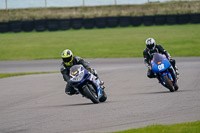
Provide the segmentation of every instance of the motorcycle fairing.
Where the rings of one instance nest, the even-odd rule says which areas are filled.
[[[71,71],[73,72],[69,75],[72,77],[75,77],[81,75],[79,74],[84,74],[80,77],[82,77],[82,79],[75,81],[70,80],[70,82],[73,86],[78,87],[78,86],[83,84],[83,83],[88,81],[94,84],[95,86],[96,92],[97,90],[98,99],[99,99],[103,96],[102,89],[100,85],[100,80],[95,76],[91,73],[86,70],[82,65],[77,65],[73,67],[72,67]]]
[[[97,77],[96,79],[96,75],[95,77],[92,73],[91,76],[89,78],[90,81],[93,82],[96,87],[97,91],[98,99],[99,99],[103,96],[102,89],[100,85],[100,81]]]
[[[160,54],[156,53],[154,56],[153,60],[151,61],[152,67],[152,71],[156,73],[165,71],[166,70],[171,66],[171,64],[165,56]]]
[[[82,79],[75,81],[70,80],[72,81],[70,81],[72,85],[73,84],[74,86],[78,86],[84,82],[85,82],[85,81],[88,77],[89,76],[89,72],[86,70],[82,68],[78,69],[80,70],[73,72],[78,75],[83,74]],[[74,77],[76,76],[75,74]],[[72,75],[71,74],[71,76],[72,76]]]

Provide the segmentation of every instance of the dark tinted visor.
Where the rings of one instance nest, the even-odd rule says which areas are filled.
[[[71,56],[67,58],[62,58],[64,63],[65,61],[67,63],[71,61],[72,60],[72,56]]]
[[[151,45],[147,45],[147,48],[152,49],[154,46],[154,44],[149,44]]]

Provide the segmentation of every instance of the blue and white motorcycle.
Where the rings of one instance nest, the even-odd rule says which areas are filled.
[[[89,72],[81,65],[75,65],[70,68],[70,84],[79,92],[85,97],[89,99],[94,103],[105,102],[107,98],[107,96],[104,90],[104,87],[100,85],[100,81],[96,76]]]
[[[158,53],[156,53],[153,55],[153,59],[151,61],[152,70],[158,79],[161,84],[165,87],[169,89],[171,93],[172,92],[177,91],[179,87],[178,86],[177,80],[177,76],[175,71],[168,59],[167,60],[166,56]]]

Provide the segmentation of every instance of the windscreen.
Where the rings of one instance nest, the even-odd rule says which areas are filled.
[[[71,67],[70,70],[71,73],[78,72],[82,66],[83,65],[75,65]]]
[[[157,65],[158,62],[162,62],[163,56],[162,54],[156,53],[153,55],[153,63],[154,61]]]

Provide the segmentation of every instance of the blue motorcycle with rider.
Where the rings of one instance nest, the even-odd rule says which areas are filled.
[[[153,38],[148,38],[146,41],[146,49],[143,51],[144,61],[148,68],[147,77],[152,78],[157,78],[159,82],[160,83],[165,87],[169,89],[171,93],[172,92],[177,91],[179,87],[178,86],[178,78],[179,74],[178,69],[175,64],[176,63],[174,59],[172,59],[170,55],[161,45],[157,44]]]

